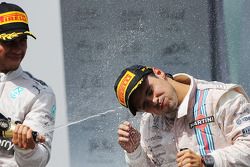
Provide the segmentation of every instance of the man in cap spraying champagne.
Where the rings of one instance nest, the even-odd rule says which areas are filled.
[[[14,4],[3,2],[0,5],[0,114],[0,131],[0,166],[5,166],[12,167],[16,166],[31,167],[45,167],[49,160],[52,140],[52,131],[44,136],[37,134],[46,130],[46,127],[54,126],[56,106],[55,101],[55,96],[51,88],[47,86],[44,82],[33,77],[30,73],[23,71],[20,65],[26,53],[27,47],[27,36],[35,37],[29,30],[27,15],[22,8]]]

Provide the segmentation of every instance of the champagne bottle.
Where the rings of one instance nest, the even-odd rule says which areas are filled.
[[[5,138],[11,138],[13,137],[13,133],[17,124],[19,124],[22,122],[17,121],[13,123],[13,122],[9,120],[11,119],[0,119],[0,135]],[[35,131],[33,131],[32,134],[33,139],[35,142],[39,142],[39,133]]]

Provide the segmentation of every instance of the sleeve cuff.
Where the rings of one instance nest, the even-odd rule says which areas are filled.
[[[32,155],[38,148],[37,144],[36,144],[34,149],[23,149],[15,145],[14,144],[15,151],[16,153],[27,156]]]
[[[221,161],[221,157],[218,155],[220,154],[216,152],[216,151],[213,152],[208,155],[211,155],[214,159],[214,167],[218,167],[222,166],[223,163]]]
[[[140,144],[137,149],[133,152],[131,153],[127,153],[125,150],[126,160],[129,161],[134,161],[140,159],[142,156],[142,151],[143,153],[142,148]]]

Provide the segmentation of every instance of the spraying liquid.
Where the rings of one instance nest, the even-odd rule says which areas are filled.
[[[90,116],[80,120],[76,121],[63,125],[58,126],[48,130],[43,133],[48,133],[54,131],[58,129],[64,128],[69,126],[83,122],[96,117],[104,116],[109,113],[116,111],[114,110],[109,110],[95,115]]]

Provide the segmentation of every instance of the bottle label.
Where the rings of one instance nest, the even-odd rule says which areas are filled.
[[[8,119],[0,119],[0,154],[3,155],[11,156],[11,158],[14,154],[14,145],[11,140],[12,134],[12,130],[10,122]]]
[[[3,138],[5,137],[0,136],[0,152],[1,152],[0,154],[9,155],[14,155],[14,145],[11,141],[11,139]]]

